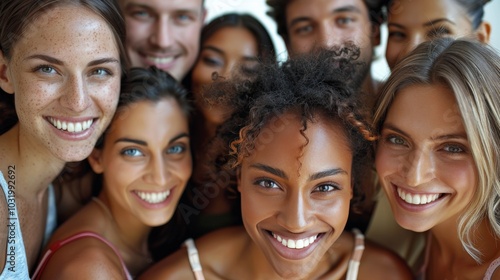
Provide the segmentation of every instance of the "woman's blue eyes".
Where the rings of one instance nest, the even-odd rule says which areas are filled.
[[[185,151],[185,147],[181,146],[182,145],[178,145],[176,146],[170,147],[167,151],[168,154],[179,154]]]
[[[405,145],[405,140],[400,137],[391,135],[387,137],[387,141],[391,143],[391,144],[400,145]]]
[[[132,157],[136,157],[143,156],[143,154],[140,150],[136,149],[126,149],[121,152],[121,153],[126,156]]]

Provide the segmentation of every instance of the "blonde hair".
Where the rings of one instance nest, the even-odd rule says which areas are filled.
[[[494,49],[479,42],[465,39],[454,40],[449,38],[442,38],[434,41],[423,43],[398,64],[382,90],[378,100],[373,119],[374,128],[379,132],[385,120],[388,111],[395,96],[400,90],[413,85],[422,85],[441,84],[447,86],[454,94],[464,123],[478,175],[478,186],[473,198],[459,219],[458,228],[458,234],[464,248],[477,262],[481,264],[481,253],[474,245],[474,230],[481,221],[486,218],[497,237],[500,237],[500,124],[500,56]]]

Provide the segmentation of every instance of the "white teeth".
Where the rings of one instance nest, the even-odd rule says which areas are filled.
[[[428,195],[422,194],[413,194],[407,193],[401,189],[399,187],[397,190],[399,197],[409,204],[419,205],[431,203],[439,198],[439,194],[426,194]]]
[[[302,239],[296,240],[290,239],[286,239],[274,233],[272,233],[273,237],[284,246],[293,249],[302,249],[307,247],[313,243],[317,239],[317,235]]]
[[[168,190],[164,192],[143,192],[137,191],[136,194],[143,200],[151,204],[155,204],[163,202],[167,199],[170,194],[170,190]]]
[[[152,63],[157,64],[166,64],[172,62],[174,59],[174,57],[155,57],[149,56],[146,58],[152,62]]]
[[[80,122],[68,122],[55,119],[49,116],[49,120],[51,124],[55,127],[60,130],[66,131],[74,133],[78,133],[86,130],[90,128],[93,122],[93,118],[86,121]]]

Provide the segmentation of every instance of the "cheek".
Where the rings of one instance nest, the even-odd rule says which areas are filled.
[[[443,163],[436,167],[436,170],[439,170],[439,174],[437,176],[449,186],[453,188],[458,192],[462,192],[466,195],[473,195],[478,184],[478,176],[475,170],[474,165],[466,162],[464,162],[455,164]]]
[[[386,60],[390,68],[392,69],[396,63],[397,57],[398,55],[401,51],[401,49],[399,45],[395,43],[391,43],[389,42],[387,46],[386,53]]]
[[[118,102],[120,89],[120,82],[119,77],[113,81],[103,86],[97,87],[93,90],[94,94],[94,99],[95,101],[107,117],[111,118],[115,114],[116,108]]]

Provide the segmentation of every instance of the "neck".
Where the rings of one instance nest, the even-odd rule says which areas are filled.
[[[126,252],[124,259],[127,260],[126,255],[130,255],[131,259],[135,259],[138,257],[149,258],[148,242],[148,237],[152,227],[147,226],[130,215],[122,215],[125,211],[122,209],[114,208],[105,191],[100,191],[99,200],[102,204],[103,208],[107,212],[108,218],[115,226],[113,228],[115,229],[112,237],[109,237],[114,241],[113,243],[119,248],[121,252]]]
[[[467,252],[462,245],[458,233],[458,227],[457,218],[450,218],[449,220],[454,222],[444,223],[439,225],[431,229],[431,247],[429,263],[440,264],[444,267],[440,271],[457,271],[458,268],[467,268],[470,272],[474,268],[477,270],[485,270],[491,261],[500,256],[500,241],[491,228],[488,221],[484,219],[476,226],[473,229],[472,236],[478,238],[473,238],[473,245],[481,253],[480,257],[482,261],[483,266],[478,266],[478,264]],[[480,274],[484,274],[484,271],[480,271]]]
[[[25,135],[21,136],[21,131],[18,123],[11,129],[4,134],[0,136],[0,160],[0,169],[4,174],[8,174],[9,166],[15,166],[15,177],[16,189],[16,195],[27,196],[43,196],[49,185],[61,171],[63,169],[65,162],[55,157],[48,151],[36,143],[33,138]]]

